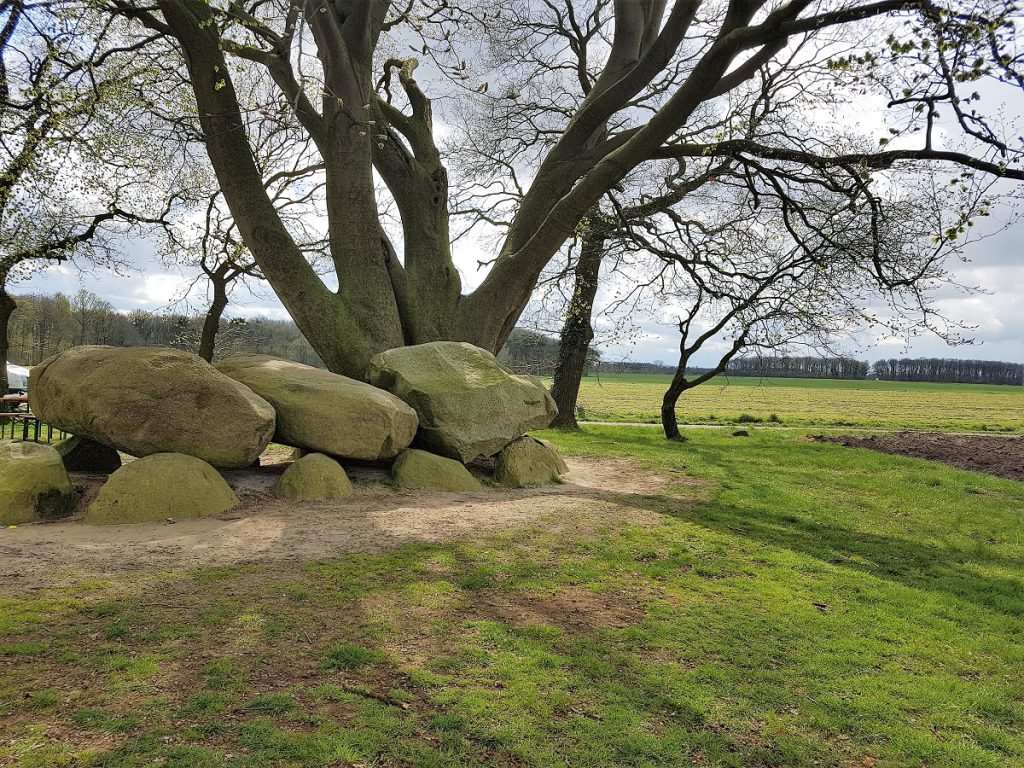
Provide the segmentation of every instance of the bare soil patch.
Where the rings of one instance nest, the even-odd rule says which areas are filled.
[[[867,448],[885,453],[932,460],[962,469],[977,471],[1013,480],[1024,481],[1024,438],[940,433],[900,432],[866,437],[820,435],[809,438],[815,441],[833,443],[851,447]]]
[[[560,592],[545,598],[513,593],[484,594],[473,604],[473,611],[478,616],[518,627],[531,626],[555,626],[576,636],[607,629],[621,629],[641,621],[645,614],[643,609],[644,595],[627,591],[599,592],[579,587],[570,586]]]
[[[329,502],[297,502],[274,499],[268,492],[286,463],[224,474],[241,499],[241,505],[220,517],[158,524],[92,526],[73,519],[0,529],[0,579],[11,588],[41,586],[93,576],[101,577],[143,571],[172,571],[280,560],[306,560],[330,558],[358,552],[375,553],[410,544],[481,536],[538,522],[575,529],[632,517],[656,521],[656,514],[643,508],[642,498],[685,483],[685,478],[663,476],[629,459],[587,458],[569,459],[570,472],[562,484],[518,490],[489,487],[478,493],[439,493],[396,490],[387,483],[384,471],[358,467],[349,472],[357,488],[352,498]],[[103,475],[74,473],[73,480],[86,502],[103,482]]]

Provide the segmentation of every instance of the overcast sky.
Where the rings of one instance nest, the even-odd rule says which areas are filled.
[[[874,360],[896,356],[980,358],[1024,362],[1024,222],[1020,222],[966,247],[967,264],[952,266],[956,281],[979,289],[965,294],[948,287],[936,294],[936,308],[950,318],[974,327],[965,333],[975,339],[974,345],[952,347],[936,336],[922,336],[912,339],[874,338],[867,332],[852,335],[846,351],[863,359]],[[123,250],[130,269],[118,273],[95,266],[84,272],[74,265],[53,266],[11,287],[14,293],[72,294],[83,288],[99,295],[122,312],[141,309],[153,311],[204,311],[207,289],[201,284],[187,295],[195,277],[163,264],[153,254],[153,247],[143,239],[124,243]],[[599,318],[597,341],[605,359],[674,362],[678,354],[678,336],[671,317],[662,312],[657,320],[648,318],[636,322],[630,334],[610,334],[605,330],[615,323],[607,318]],[[845,125],[868,136],[886,135],[885,100],[877,95],[859,96],[835,106]],[[234,291],[226,315],[286,319],[287,312],[267,287]],[[468,238],[455,244],[455,261],[462,274],[464,292],[472,290],[485,275],[477,269],[478,261],[493,258],[493,252]],[[1024,121],[1024,108],[1015,89],[1007,96],[995,86],[980,84],[990,110],[1004,119]],[[694,358],[693,365],[717,363],[716,344]],[[449,130],[441,107],[435,117],[435,130],[442,136]],[[895,140],[913,147],[921,143],[918,136],[908,135]],[[940,143],[943,132],[941,121],[936,134]]]
[[[969,246],[967,254],[971,262],[956,269],[956,276],[962,284],[980,287],[981,291],[964,294],[949,288],[937,293],[937,306],[950,317],[974,326],[975,345],[951,347],[932,335],[913,339],[908,348],[902,339],[851,339],[848,352],[869,360],[903,355],[994,359],[1024,362],[1024,221],[1009,228]],[[164,265],[152,256],[152,249],[144,240],[125,243],[132,271],[124,276],[99,267],[83,273],[74,266],[53,267],[15,286],[15,293],[74,293],[82,287],[101,296],[119,310],[145,309],[157,312],[184,308],[180,302],[190,283],[191,277]],[[628,338],[622,337],[600,345],[605,360],[674,361],[677,355],[677,336],[673,326],[645,319]],[[230,316],[288,318],[286,311],[270,290],[244,291],[234,293],[228,312]],[[468,290],[482,279],[475,268],[481,252],[472,246],[464,247],[456,258]],[[189,305],[195,310],[203,308],[206,293],[201,289],[189,296]],[[713,348],[693,361],[695,365],[708,364],[715,352]]]

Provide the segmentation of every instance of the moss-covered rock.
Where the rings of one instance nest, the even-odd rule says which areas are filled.
[[[353,487],[343,468],[338,462],[322,454],[314,453],[303,456],[288,467],[271,490],[272,494],[280,498],[295,500],[325,500],[345,498],[353,493]]]
[[[128,463],[111,475],[87,510],[84,520],[94,524],[115,524],[159,522],[169,518],[179,520],[215,516],[238,505],[239,499],[214,468],[202,460],[184,454],[165,453],[153,455]]]
[[[60,518],[72,513],[75,501],[75,493],[57,450],[49,446],[35,443],[5,440],[0,442],[0,525],[14,525],[33,520]]]
[[[273,405],[277,413],[275,442],[347,458],[370,460],[392,458],[411,444],[419,422],[414,410],[393,394],[360,381],[291,361],[260,355],[244,355],[230,358],[217,364],[218,370],[248,387]]]
[[[529,430],[547,427],[557,414],[557,408],[548,391],[525,378],[512,375],[501,367],[490,352],[466,343],[454,342],[433,342],[425,344],[394,349],[377,355],[371,360],[368,375],[370,383],[392,392],[414,408],[419,417],[419,430],[414,444],[429,451],[467,463],[480,456],[492,456],[513,440]]]
[[[398,456],[392,467],[392,478],[401,488],[453,492],[476,491],[483,489],[480,481],[470,473],[466,467],[458,461],[417,449],[408,449]]]
[[[554,448],[544,441],[525,435],[512,442],[501,451],[496,458],[494,477],[495,481],[505,486],[520,487],[547,484],[557,481],[560,475],[568,471],[567,465]]]
[[[44,421],[73,434],[91,439],[132,456],[146,456],[159,453],[184,453],[223,468],[243,468],[251,465],[269,443],[274,431],[275,412],[272,406],[245,386],[223,374],[196,355],[177,350],[148,347],[117,348],[98,346],[82,346],[54,355],[33,368],[28,388],[34,412]]]
[[[79,471],[103,473],[112,473],[123,465],[120,456],[116,450],[85,437],[75,436],[62,441],[54,446],[60,455],[65,468],[69,471]]]

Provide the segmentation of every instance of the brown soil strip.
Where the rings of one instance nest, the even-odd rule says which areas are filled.
[[[976,471],[1024,482],[1024,438],[938,433],[900,432],[866,437],[820,435],[808,438],[815,441],[870,449],[885,453],[926,459],[940,462],[957,468]]]

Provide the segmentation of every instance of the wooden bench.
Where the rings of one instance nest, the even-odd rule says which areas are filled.
[[[71,436],[62,430],[54,429],[51,425],[41,422],[28,408],[29,399],[24,396],[5,396],[0,399],[0,439],[11,439],[38,442],[52,442],[55,434],[59,440]]]

